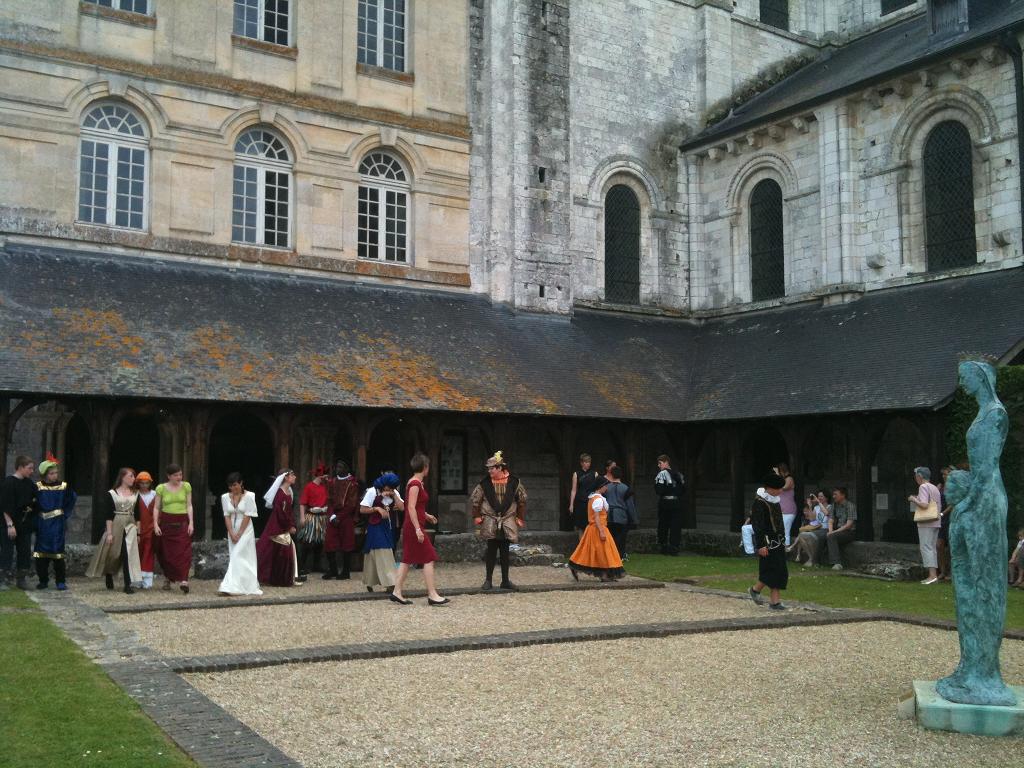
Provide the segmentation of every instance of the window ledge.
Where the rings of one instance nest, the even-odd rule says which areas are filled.
[[[79,2],[79,14],[102,18],[128,25],[152,29],[156,27],[157,20],[155,16],[105,7],[93,3]]]
[[[380,67],[369,65],[362,63],[357,63],[357,74],[366,76],[410,85],[414,84],[415,78],[413,73],[409,72],[401,72]]]
[[[293,60],[297,58],[298,51],[296,47],[292,46],[285,46],[281,45],[232,34],[231,39],[234,47],[252,50]]]
[[[80,220],[81,219],[77,219],[73,222],[76,228],[101,232],[121,232],[130,233],[138,235],[144,235],[148,234],[148,227],[140,228],[136,228],[125,226],[121,226],[114,224],[105,224]]]

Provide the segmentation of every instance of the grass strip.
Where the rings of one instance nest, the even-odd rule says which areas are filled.
[[[196,768],[196,764],[180,751],[122,690],[42,613],[19,589],[0,593],[0,608],[19,609],[0,612],[0,647],[4,648],[3,662],[0,666],[0,763],[6,768],[39,768],[43,766],[82,767]]]
[[[846,572],[835,572],[824,569],[805,569],[790,563],[790,581],[783,597],[831,607],[886,611],[955,620],[955,596],[950,582],[924,586],[917,581],[900,582],[853,576]],[[693,556],[631,555],[626,567],[631,575],[667,582],[689,582],[712,588],[744,593],[757,577],[757,565],[754,558]],[[1006,629],[1024,629],[1024,591],[1010,588],[1007,601]]]

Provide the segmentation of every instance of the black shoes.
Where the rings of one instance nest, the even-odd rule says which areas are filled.
[[[322,575],[322,580],[333,580],[338,578],[337,572],[328,571]]]
[[[429,606],[443,606],[449,604],[451,601],[447,598],[443,598],[439,601],[435,601],[428,597],[427,601]]]
[[[105,583],[107,590],[114,590],[114,582],[112,574],[105,574]]]
[[[37,591],[38,590],[43,590],[47,589],[48,585],[48,581],[40,581],[36,586]]]
[[[123,590],[125,594],[131,595],[135,593],[135,589],[130,585],[126,585]],[[183,591],[187,591],[187,587],[183,587]]]
[[[401,598],[392,594],[388,597],[391,601],[400,605],[407,606],[412,604],[411,600]]]
[[[579,578],[576,567],[570,562],[569,569],[571,574],[575,581],[579,582]]]
[[[373,587],[368,585],[366,588],[368,592],[374,592]]]
[[[350,572],[346,571],[344,571],[339,575],[335,577],[335,578],[339,580],[346,580],[350,579]]]
[[[518,591],[518,587],[510,581],[504,581],[499,585],[499,589],[511,591]]]
[[[481,589],[485,591],[489,591],[493,589],[493,585],[491,579],[486,579],[481,586]]]

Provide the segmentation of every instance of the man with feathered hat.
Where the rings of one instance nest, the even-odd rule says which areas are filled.
[[[37,589],[47,589],[49,578],[49,564],[53,562],[56,589],[66,590],[65,538],[67,522],[72,514],[78,496],[67,482],[59,479],[59,461],[47,452],[47,458],[39,464],[40,481],[36,485],[36,532],[33,556],[35,560],[38,579]]]
[[[479,534],[486,543],[485,557],[486,575],[482,588],[487,591],[493,588],[492,580],[494,568],[500,551],[501,577],[500,589],[516,590],[509,577],[510,554],[509,547],[518,540],[518,529],[525,526],[525,516],[527,496],[526,489],[518,478],[509,473],[507,463],[500,450],[486,461],[487,474],[473,490],[470,499],[474,522],[479,528]]]

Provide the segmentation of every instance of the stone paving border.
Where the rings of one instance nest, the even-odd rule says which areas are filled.
[[[855,623],[880,620],[878,614],[856,611],[824,614],[805,613],[710,619],[695,621],[566,628],[480,636],[469,636],[440,639],[324,646],[273,651],[174,658],[167,658],[166,663],[175,671],[181,673],[217,673],[290,664],[376,659],[410,655],[447,653],[548,644],[602,641],[630,638],[657,638],[691,634]]]
[[[300,604],[318,604],[375,601],[388,601],[389,595],[383,592],[364,592],[306,595],[299,594],[293,597],[246,597],[242,598],[222,597],[215,599],[195,600],[172,603],[154,603],[100,608],[107,614],[137,614],[162,611],[175,611],[191,609],[219,609],[257,606],[261,607]],[[479,587],[445,588],[443,594],[451,596],[478,595],[510,595],[518,593],[526,594],[565,591],[658,589],[666,587],[664,583],[643,580],[608,583],[593,582],[521,585],[515,590],[484,590]],[[408,599],[426,598],[426,590],[410,590],[405,595]]]
[[[204,695],[176,673],[148,647],[142,646],[136,634],[120,626],[102,611],[67,593],[39,592],[30,595],[41,607],[47,616],[127,693],[171,740],[203,768],[302,768],[301,764],[289,757]]]

